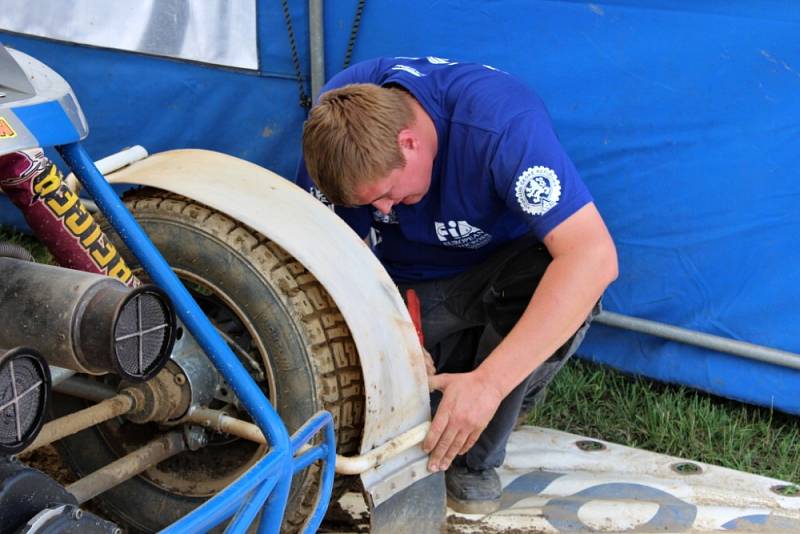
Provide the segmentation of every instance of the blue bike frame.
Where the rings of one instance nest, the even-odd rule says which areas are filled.
[[[293,474],[320,460],[323,464],[321,487],[313,513],[304,526],[304,532],[315,532],[319,526],[329,503],[333,483],[336,453],[333,421],[329,411],[318,412],[290,438],[284,424],[260,389],[230,349],[117,195],[96,167],[79,141],[55,147],[115,230],[138,260],[152,280],[170,296],[179,317],[232,388],[266,438],[269,445],[268,453],[237,480],[195,510],[164,530],[168,533],[205,532],[234,516],[226,528],[225,533],[244,533],[263,509],[258,530],[261,534],[279,532],[287,502]],[[324,427],[323,441],[295,458],[297,451]]]

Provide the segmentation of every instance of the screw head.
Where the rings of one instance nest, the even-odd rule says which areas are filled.
[[[582,451],[587,452],[591,452],[605,450],[606,446],[602,443],[598,441],[592,440],[580,440],[575,442],[575,445]]]
[[[703,470],[699,465],[692,462],[678,462],[670,466],[673,471],[683,475],[702,474]]]

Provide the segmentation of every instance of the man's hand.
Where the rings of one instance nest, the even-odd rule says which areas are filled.
[[[453,374],[441,374],[429,377],[429,383],[432,389],[441,391],[443,396],[422,447],[424,451],[430,453],[428,469],[433,472],[446,470],[457,454],[465,454],[475,443],[494,415],[503,397],[496,387],[481,377],[477,371],[467,373]]]
[[[429,390],[432,391],[435,389],[431,383],[431,379],[436,373],[436,369],[432,357],[428,351],[423,347],[422,350],[424,355],[426,368],[426,373],[428,377],[429,383]]]

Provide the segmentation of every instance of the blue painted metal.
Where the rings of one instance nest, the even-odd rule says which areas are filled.
[[[94,164],[80,142],[55,147],[125,243],[137,258],[152,280],[167,293],[175,306],[178,315],[230,386],[266,437],[270,446],[268,454],[236,481],[193,512],[167,528],[164,532],[203,532],[217,525],[232,515],[240,501],[245,500],[229,528],[229,532],[244,532],[267,498],[258,532],[279,533],[293,475],[297,471],[292,454],[324,426],[325,432],[323,443],[297,459],[296,463],[306,466],[319,459],[325,458],[321,487],[314,512],[308,522],[308,531],[314,532],[321,521],[330,499],[335,465],[335,441],[332,416],[327,412],[318,413],[301,428],[290,441],[287,430],[269,402],[210,322]]]
[[[163,534],[183,534],[189,532],[203,532],[217,525],[234,514],[255,488],[267,483],[271,480],[277,481],[278,477],[269,475],[282,474],[275,471],[280,471],[282,459],[278,456],[270,453],[260,460],[245,473],[230,485],[189,514],[162,531]],[[275,513],[267,506],[265,512],[265,518]],[[268,532],[278,532],[278,528]]]
[[[80,135],[59,103],[53,101],[22,107],[15,107],[13,111],[35,137],[41,146],[51,146],[76,142],[80,140]]]
[[[295,456],[294,465],[294,472],[298,472],[319,459],[324,460],[320,491],[318,495],[313,514],[307,519],[304,532],[314,533],[319,526],[327,509],[332,490],[335,473],[336,452],[333,419],[330,413],[325,410],[316,414],[290,438],[293,455],[315,435],[320,429],[324,427],[324,435],[323,442],[309,450],[299,457]]]
[[[264,503],[274,487],[278,479],[268,479],[253,490],[248,498],[244,502],[228,525],[225,531],[226,534],[233,534],[246,531],[255,518]]]

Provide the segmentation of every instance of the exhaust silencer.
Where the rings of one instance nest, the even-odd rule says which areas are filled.
[[[45,416],[50,395],[51,382],[48,364],[34,349],[18,347],[10,350],[0,349],[0,454],[14,454],[20,451],[33,441],[41,429]]]
[[[130,381],[146,380],[155,375],[168,361],[175,340],[176,322],[174,310],[165,294],[155,286],[148,285],[130,289],[115,279],[90,273],[7,258],[0,259],[0,346],[30,346],[44,355],[50,364],[89,374],[115,373]]]

